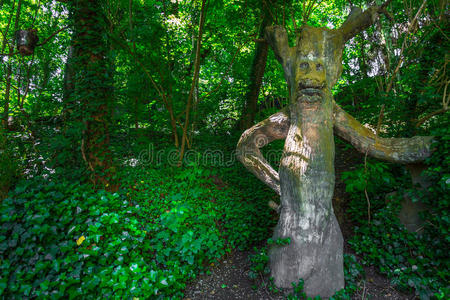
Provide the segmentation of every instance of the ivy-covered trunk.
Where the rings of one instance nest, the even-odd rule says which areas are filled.
[[[90,179],[95,186],[106,187],[110,186],[112,161],[109,149],[109,133],[108,129],[109,117],[109,106],[111,99],[111,91],[112,83],[107,60],[107,44],[104,37],[105,28],[104,17],[100,1],[92,0],[78,0],[73,2],[74,38],[74,61],[76,73],[74,81],[75,87],[73,95],[74,117],[78,122],[82,131],[81,144],[81,153],[89,171]]]

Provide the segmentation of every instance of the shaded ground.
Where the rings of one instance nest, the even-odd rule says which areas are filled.
[[[284,299],[289,291],[284,292],[285,295],[271,293],[267,287],[267,278],[260,278],[256,280],[251,280],[248,275],[250,268],[250,256],[255,251],[234,251],[218,265],[211,268],[211,275],[202,275],[196,281],[191,283],[186,289],[185,296],[185,300],[210,299],[226,300],[239,299],[257,300]],[[358,152],[343,145],[337,143],[336,148],[336,184],[333,202],[334,208],[344,236],[344,253],[354,254],[351,250],[346,242],[349,237],[353,234],[353,228],[355,226],[345,219],[345,214],[348,204],[348,196],[345,192],[345,185],[341,179],[341,173],[352,169],[364,162],[364,156]],[[366,277],[359,283],[360,287],[359,291],[354,297],[354,299],[414,299],[414,295],[406,295],[398,291],[393,287],[388,279],[376,271],[375,267],[365,267],[365,273]]]
[[[249,255],[253,253],[250,251],[235,251],[219,265],[211,269],[211,275],[204,275],[198,278],[198,280],[187,288],[185,295],[185,299],[218,299],[222,300],[235,299],[253,300],[262,299],[284,299],[284,297],[271,294],[263,285],[261,280],[256,281],[249,279],[248,273],[250,269],[250,262]]]

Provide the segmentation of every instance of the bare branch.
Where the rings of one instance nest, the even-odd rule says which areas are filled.
[[[417,28],[415,25],[427,1],[428,0],[424,0],[421,6],[413,19],[410,23],[407,30],[405,37],[403,41],[402,46],[400,53],[400,58],[398,63],[392,75],[386,89],[386,93],[389,93],[392,88],[394,79],[396,74],[398,73],[403,62],[404,56],[403,58],[403,53],[406,47],[407,35],[411,34],[415,32]]]
[[[37,44],[36,46],[43,46],[45,44],[51,39],[55,36],[62,31],[67,29],[68,28],[70,27],[68,26],[66,26],[58,30],[45,39],[42,43]]]
[[[450,100],[450,95],[447,95],[447,88],[450,81],[447,81],[445,85],[444,90],[442,102],[442,108],[438,110],[432,112],[428,114],[422,118],[418,120],[417,120],[415,125],[416,127],[420,127],[423,123],[432,118],[432,117],[442,113],[444,113],[450,110],[449,106]]]
[[[363,31],[373,24],[378,17],[378,13],[383,13],[389,17],[387,18],[392,18],[391,17],[386,10],[386,8],[392,0],[388,0],[380,6],[374,6],[370,7],[363,12],[361,8],[357,7],[353,7],[347,19],[342,26],[338,29],[342,34],[344,42],[348,40],[353,37],[360,32]]]

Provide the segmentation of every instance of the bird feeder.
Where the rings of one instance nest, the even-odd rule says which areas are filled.
[[[22,56],[27,56],[32,55],[39,39],[37,35],[37,30],[35,29],[29,29],[27,30],[18,30],[15,34],[17,49]]]

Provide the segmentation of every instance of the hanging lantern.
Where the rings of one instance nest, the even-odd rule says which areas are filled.
[[[22,56],[27,56],[32,55],[39,39],[37,35],[37,30],[35,29],[29,29],[27,30],[20,30],[16,31],[15,35],[17,48],[19,52]]]

